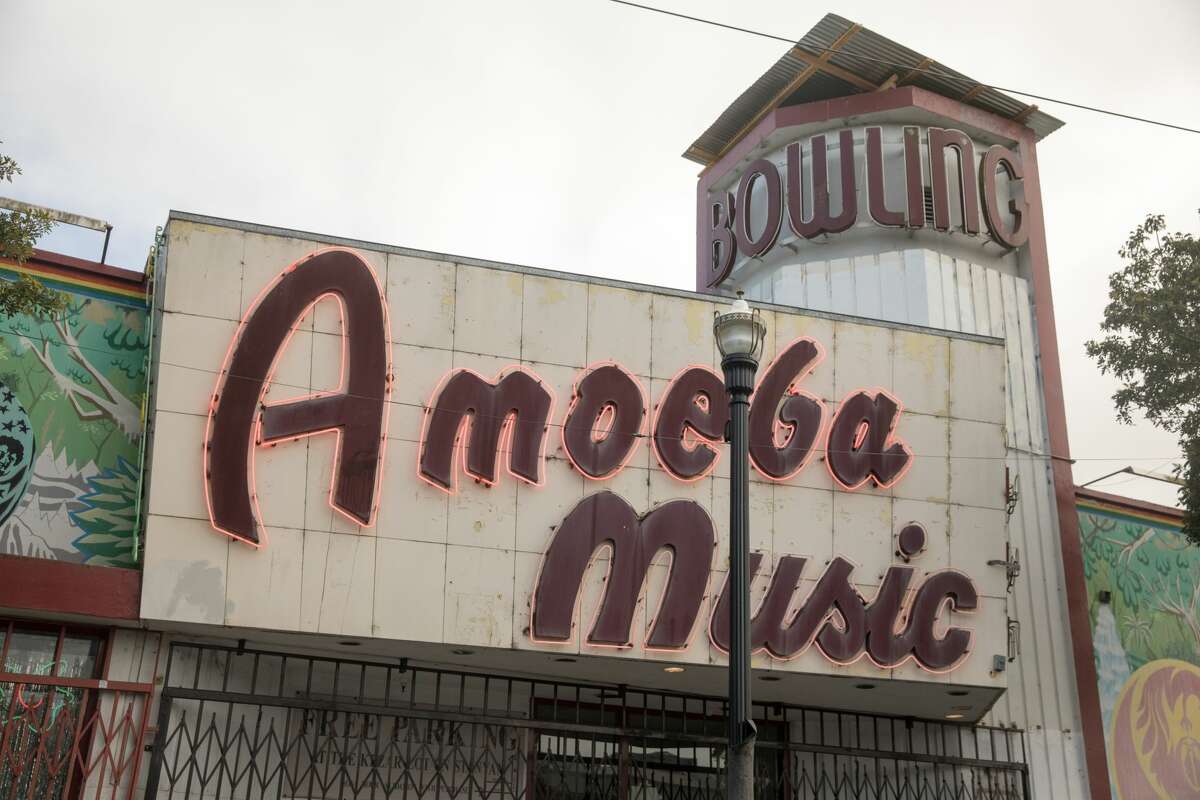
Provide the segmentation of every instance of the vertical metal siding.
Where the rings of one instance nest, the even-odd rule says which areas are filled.
[[[755,287],[751,295],[768,301],[1003,338],[1006,345],[1007,377],[1006,435],[1010,476],[1019,482],[1020,498],[1009,522],[1009,541],[1019,550],[1023,571],[1008,599],[1009,615],[1020,624],[1020,655],[1009,665],[1009,690],[988,716],[989,724],[1016,725],[1028,731],[1034,797],[1073,800],[1087,797],[1077,695],[1068,634],[1065,582],[1061,561],[1034,314],[1028,281],[1007,272],[920,248],[830,261],[815,261],[775,271],[769,283]]]

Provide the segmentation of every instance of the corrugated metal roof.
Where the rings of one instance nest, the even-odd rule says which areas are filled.
[[[763,75],[742,93],[690,147],[683,157],[707,165],[716,161],[767,113],[777,107],[830,99],[871,91],[890,81],[921,88],[1027,125],[1039,140],[1065,124],[1060,120],[998,90],[981,87],[977,81],[836,14],[827,14]],[[812,73],[792,91],[784,94],[790,84],[807,72]],[[825,70],[812,68],[813,60],[824,56]]]

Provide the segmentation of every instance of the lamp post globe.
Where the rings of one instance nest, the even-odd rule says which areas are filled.
[[[730,407],[729,426],[727,436],[730,446],[730,495],[729,554],[730,628],[728,725],[728,748],[726,770],[728,800],[749,800],[753,799],[755,726],[752,720],[750,683],[749,510],[749,465],[748,432],[749,401],[767,330],[758,311],[750,308],[740,292],[727,310],[715,312],[714,336],[722,356],[722,366]]]
[[[747,358],[753,360],[756,366],[761,355],[765,336],[765,326],[757,309],[752,309],[744,299],[743,292],[739,291],[736,298],[727,310],[716,312],[714,320],[714,335],[723,358]]]

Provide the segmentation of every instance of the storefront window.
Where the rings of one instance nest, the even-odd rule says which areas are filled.
[[[47,675],[72,678],[98,678],[102,641],[100,634],[87,631],[77,631],[64,627],[11,622],[0,624],[0,651],[3,655],[3,671],[16,674],[35,675]]]
[[[101,650],[101,639],[97,636],[80,636],[68,634],[64,638],[62,651],[58,661],[58,675],[62,677],[73,677],[84,678],[97,677],[100,665],[99,658]]]
[[[82,717],[93,710],[95,701],[90,689],[81,686],[45,683],[43,677],[95,679],[102,668],[103,636],[100,632],[57,625],[0,620],[0,669],[13,675],[12,681],[0,681],[0,740],[5,743],[0,759],[0,797],[26,797],[53,800],[72,796],[71,762],[86,745],[90,732],[83,725]]]
[[[51,674],[49,669],[53,664],[58,639],[57,632],[32,630],[23,630],[16,627],[9,636],[4,668],[6,672],[24,674]]]

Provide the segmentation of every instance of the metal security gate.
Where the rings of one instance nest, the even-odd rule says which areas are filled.
[[[112,648],[112,631],[33,620],[0,620],[0,800],[128,800],[133,797],[141,770],[144,741],[154,684],[106,680]]]
[[[484,800],[704,800],[724,797],[724,700],[694,695],[414,667],[403,662],[381,663],[183,643],[171,647],[146,795],[165,798]],[[761,737],[756,759],[758,798],[989,800],[1023,800],[1029,796],[1023,734],[1019,731],[826,711],[774,704],[755,706]]]

